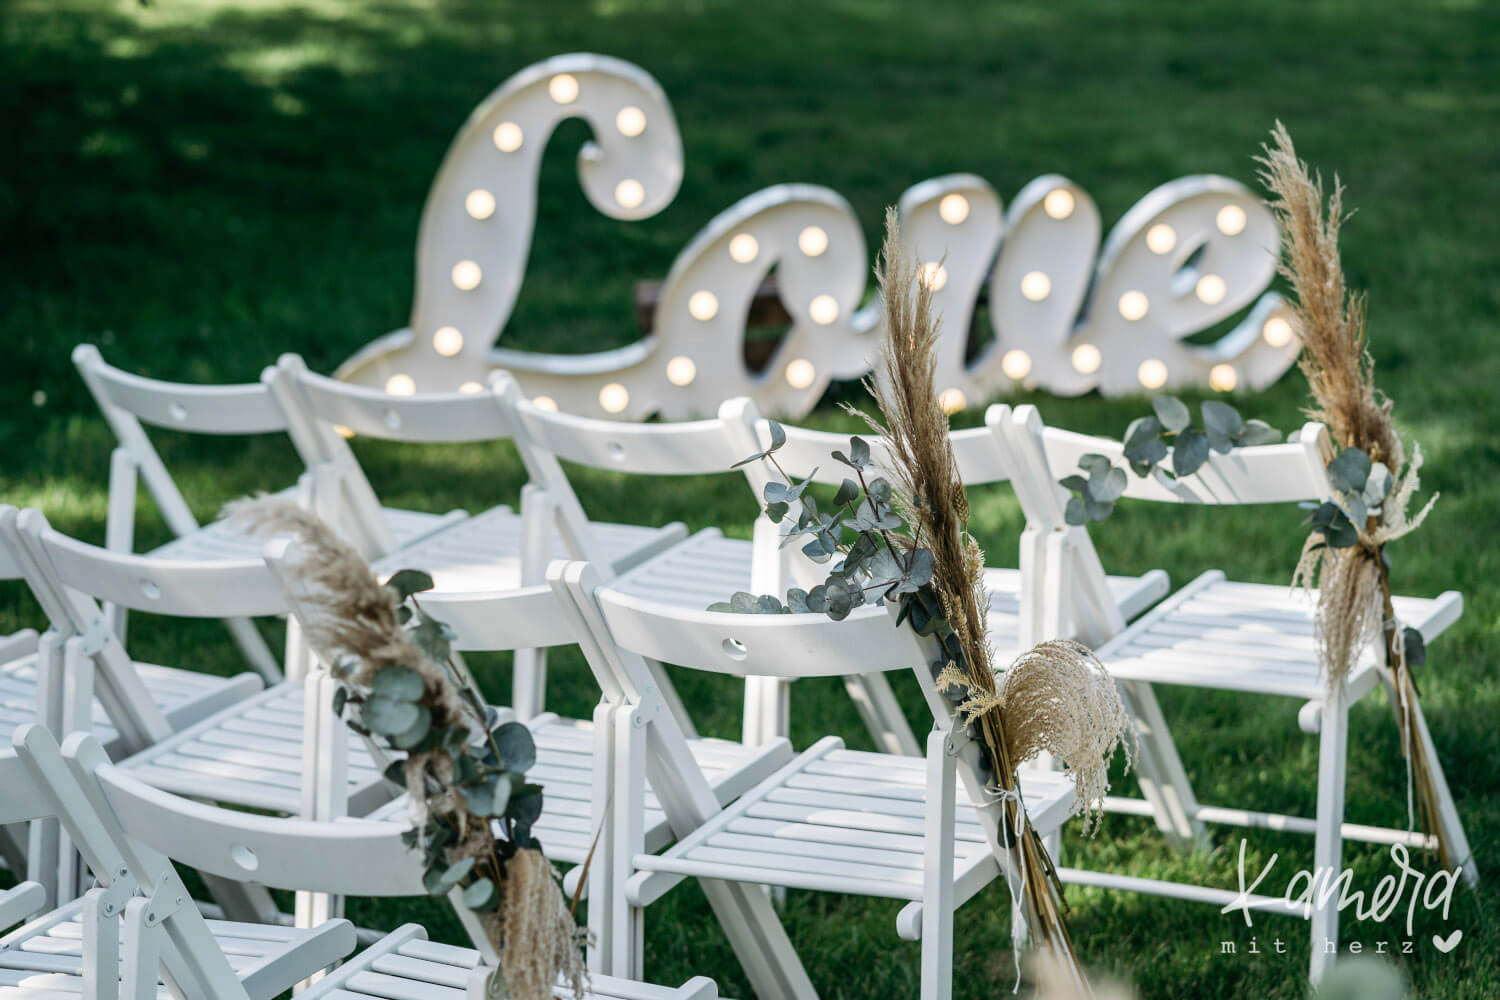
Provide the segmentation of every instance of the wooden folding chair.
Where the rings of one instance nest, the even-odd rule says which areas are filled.
[[[115,552],[133,552],[137,481],[143,481],[175,539],[150,553],[163,558],[202,561],[221,559],[258,559],[261,544],[217,520],[201,526],[148,436],[146,425],[191,434],[230,436],[289,433],[288,421],[265,384],[193,385],[166,382],[134,375],[106,364],[95,347],[84,343],[73,350],[73,361],[119,442],[111,457],[106,547]],[[225,619],[232,636],[252,666],[269,682],[281,679],[281,666],[251,621],[241,618]],[[454,517],[391,509],[379,512],[387,528],[390,548],[410,542]],[[109,608],[111,625],[124,640],[126,617],[123,609]]]
[[[614,703],[615,761],[610,829],[617,841],[605,856],[610,867],[594,876],[609,887],[605,971],[631,973],[640,966],[643,910],[686,877],[697,878],[712,900],[719,893],[744,907],[735,917],[755,929],[763,914],[745,904],[765,898],[761,885],[908,900],[897,921],[902,937],[922,940],[922,996],[929,999],[951,997],[953,911],[1010,866],[1001,800],[992,792],[977,744],[953,726],[953,706],[935,690],[933,664],[944,662],[935,643],[894,624],[893,609],[864,606],[839,623],[815,614],[745,615],[694,610],[644,596],[603,580],[587,563],[556,564],[548,578],[593,641],[584,651]],[[836,676],[903,665],[915,672],[935,721],[923,759],[845,750],[837,737],[824,738],[725,809],[717,809],[644,664],[645,658],[733,676]],[[677,793],[664,807],[687,815],[694,830],[660,855],[645,850],[637,789],[648,778],[659,791],[671,782]],[[1022,780],[1026,819],[1046,836],[1065,820],[1074,806],[1072,783],[1050,771],[1027,772]],[[779,969],[746,968],[762,997],[809,997],[815,994],[788,944]],[[967,797],[961,806],[957,786],[960,777]]]
[[[1066,494],[1057,481],[1077,467],[1079,456],[1096,452],[1123,466],[1122,443],[1044,426],[1034,406],[991,408],[986,423],[1009,447],[1026,480],[1024,503],[1043,552],[1036,557],[1039,593],[1045,595],[1040,631],[1058,635],[1063,628],[1096,645],[1099,657],[1119,685],[1137,725],[1141,747],[1137,767],[1146,801],[1109,798],[1106,809],[1153,817],[1164,833],[1180,845],[1205,842],[1204,822],[1313,834],[1315,866],[1321,871],[1340,871],[1343,839],[1415,846],[1428,845],[1420,833],[1344,822],[1344,795],[1349,707],[1384,682],[1393,699],[1392,678],[1376,645],[1366,648],[1343,686],[1331,690],[1321,672],[1314,642],[1314,595],[1294,593],[1288,587],[1232,582],[1216,569],[1198,577],[1130,625],[1109,617],[1104,576],[1085,529],[1064,523]],[[1299,727],[1319,738],[1318,810],[1314,819],[1198,803],[1151,687],[1162,683],[1300,701]],[[1213,454],[1200,472],[1178,479],[1130,476],[1124,498],[1215,505],[1320,501],[1332,495],[1325,468],[1332,446],[1322,424],[1307,424],[1293,442]],[[1411,705],[1414,728],[1436,770],[1439,797],[1437,821],[1471,885],[1477,883],[1478,872],[1419,705]],[[1065,868],[1064,880],[1227,905],[1238,893]],[[1452,590],[1432,599],[1395,597],[1398,618],[1431,641],[1461,616],[1462,596]],[[1312,978],[1316,981],[1336,957],[1339,903],[1336,895],[1311,908]],[[1291,908],[1257,898],[1251,901],[1281,913]]]

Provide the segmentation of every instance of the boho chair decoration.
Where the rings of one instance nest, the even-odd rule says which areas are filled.
[[[967,530],[969,507],[949,436],[948,419],[934,381],[938,329],[930,285],[902,248],[897,214],[888,211],[880,283],[883,294],[885,338],[877,374],[866,382],[881,410],[881,420],[865,415],[887,450],[893,483],[871,470],[869,444],[857,437],[831,458],[850,468],[856,478],[843,481],[828,512],[804,494],[810,480],[771,482],[765,488],[766,513],[775,522],[787,521],[786,542],[805,539],[802,552],[819,562],[835,560],[826,582],[807,591],[789,590],[785,604],[775,596],[742,594],[711,609],[752,613],[817,612],[839,619],[861,604],[885,601],[897,606],[896,621],[937,640],[938,658],[930,665],[939,691],[954,705],[965,735],[981,743],[981,769],[1005,815],[998,847],[1008,854],[1007,882],[1022,918],[1012,924],[1017,956],[1028,933],[1061,964],[1081,991],[1089,990],[1067,930],[1061,883],[1037,829],[1026,822],[1017,769],[1047,752],[1060,758],[1077,791],[1074,807],[1095,825],[1108,785],[1107,764],[1118,746],[1132,757],[1132,726],[1110,678],[1088,648],[1069,641],[1048,641],[1022,654],[1007,670],[997,670],[987,634],[983,552]],[[773,432],[771,447],[749,459],[771,461],[786,436]]]
[[[1394,683],[1394,707],[1408,769],[1408,809],[1437,840],[1442,863],[1446,868],[1469,867],[1471,858],[1457,856],[1437,815],[1447,797],[1436,784],[1432,745],[1414,708],[1419,693],[1412,672],[1426,660],[1421,631],[1402,625],[1393,606],[1387,545],[1419,528],[1439,497],[1435,494],[1412,516],[1407,510],[1420,486],[1421,446],[1405,442],[1392,421],[1393,402],[1374,386],[1374,364],[1368,350],[1365,296],[1347,291],[1337,240],[1343,218],[1343,186],[1336,175],[1325,213],[1323,182],[1298,158],[1289,132],[1277,121],[1270,145],[1263,147],[1261,179],[1272,194],[1271,207],[1282,223],[1281,271],[1294,291],[1293,315],[1304,347],[1299,364],[1308,381],[1313,403],[1308,415],[1326,424],[1338,449],[1327,465],[1334,497],[1311,510],[1311,530],[1293,580],[1319,589],[1316,619],[1319,655],[1329,685],[1341,685],[1363,649],[1378,641]],[[1414,788],[1418,809],[1410,802]]]
[[[422,856],[425,888],[434,895],[449,895],[465,924],[476,918],[500,961],[492,993],[521,1000],[546,1000],[560,978],[582,994],[585,979],[580,934],[552,867],[530,831],[542,812],[542,786],[526,782],[524,773],[536,759],[531,732],[521,722],[501,721],[452,662],[448,627],[424,614],[415,595],[432,587],[431,578],[417,571],[399,571],[383,586],[362,557],[319,519],[287,500],[264,498],[232,504],[230,517],[254,533],[294,533],[300,543],[287,563],[298,602],[307,610],[306,638],[343,684],[334,696],[333,712],[344,716],[349,727],[394,758],[385,775],[410,793],[415,824],[404,840]]]

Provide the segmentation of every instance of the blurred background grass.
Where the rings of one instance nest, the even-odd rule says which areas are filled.
[[[471,108],[510,74],[550,54],[591,49],[636,62],[662,82],[683,131],[687,172],[675,203],[645,223],[621,224],[594,213],[575,184],[574,155],[588,130],[576,121],[560,127],[545,157],[532,262],[504,343],[541,350],[590,351],[635,340],[631,284],[664,275],[676,251],[716,212],[764,185],[797,180],[828,185],[850,199],[873,246],[882,208],[919,179],[960,169],[981,174],[1006,198],[1039,173],[1063,172],[1092,193],[1108,224],[1159,182],[1210,171],[1253,183],[1251,157],[1276,117],[1288,124],[1304,157],[1351,185],[1344,254],[1352,286],[1368,289],[1378,380],[1427,454],[1426,486],[1445,495],[1424,529],[1394,551],[1397,589],[1416,594],[1463,590],[1468,610],[1420,674],[1428,716],[1483,872],[1496,866],[1500,611],[1493,495],[1500,486],[1497,242],[1500,238],[1500,11],[1486,3],[1002,3],[578,2],[293,0],[104,2],[10,0],[0,18],[0,255],[0,336],[11,359],[0,371],[0,500],[43,508],[61,529],[102,540],[110,436],[67,359],[74,343],[94,341],[112,363],[159,378],[246,382],[286,349],[323,371],[407,318],[419,209],[444,149]],[[1201,905],[1070,889],[1074,938],[1088,963],[1136,982],[1147,997],[1304,996],[1306,925],[1266,916],[1252,930]],[[1317,744],[1297,731],[1292,704],[1167,690],[1161,695],[1201,800],[1311,814]],[[1286,582],[1302,538],[1297,510],[1152,510],[1126,505],[1093,535],[1113,572],[1166,568],[1178,585],[1215,566],[1241,579]],[[916,948],[895,938],[894,906],[793,892],[785,917],[814,980],[828,998],[916,995]],[[514,501],[522,473],[509,447],[396,448],[356,443],[387,503],[438,510]],[[1492,882],[1458,896],[1449,924],[1418,917],[1414,955],[1400,958],[1421,996],[1491,998],[1500,988]],[[682,488],[583,471],[576,480],[586,507],[611,517],[747,532],[754,504],[734,476]],[[298,468],[283,440],[209,441],[163,436],[159,444],[201,517],[241,493],[290,482]],[[698,891],[688,885],[649,912],[648,972],[661,982],[709,973],[731,997],[747,988]],[[1067,839],[1072,861],[1231,886],[1238,835],[1219,829],[1211,854],[1175,857],[1143,821],[1112,816],[1095,840]],[[1377,695],[1354,712],[1348,811],[1352,820],[1398,824],[1405,811],[1403,772],[1388,708]],[[957,996],[992,996],[1012,983],[1006,893],[992,886],[956,920]],[[137,620],[131,635],[136,656],[223,673],[242,668],[220,629]],[[794,698],[793,739],[801,747],[831,729],[867,745],[839,685],[804,681]],[[975,527],[994,565],[1015,565],[1019,510],[1004,488],[975,494]],[[1056,399],[1032,395],[1050,422],[1118,434],[1146,400]],[[740,697],[734,686],[683,675],[684,694],[706,733],[737,736]],[[556,656],[550,708],[583,716],[594,697],[580,659],[569,650]],[[1298,425],[1305,387],[1297,374],[1239,406],[1286,430]],[[386,927],[415,916],[455,940],[456,925],[437,905],[354,902],[356,920]],[[1281,870],[1311,863],[1309,839],[1260,833],[1250,836],[1248,862],[1256,871],[1277,851]],[[1400,952],[1401,913],[1388,924],[1345,922],[1344,938]],[[38,624],[37,607],[13,584],[0,592],[0,628]],[[1349,846],[1361,886],[1391,869],[1382,850]],[[143,498],[139,543],[163,541],[166,529]],[[509,691],[506,659],[481,663],[493,695]],[[1428,939],[1451,926],[1466,931],[1460,948],[1441,956]],[[849,426],[826,404],[813,423]],[[916,719],[921,705],[909,681],[901,690]]]

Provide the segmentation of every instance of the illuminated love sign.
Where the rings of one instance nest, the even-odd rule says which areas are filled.
[[[879,308],[861,305],[871,264],[858,221],[838,193],[815,185],[779,185],[746,197],[717,216],[679,253],[659,293],[652,334],[624,348],[587,355],[552,355],[495,346],[520,290],[531,241],[541,154],[554,128],[569,116],[587,120],[595,137],[578,152],[580,182],[593,206],[616,219],[645,219],[671,202],[683,174],[682,144],[670,107],[658,83],[638,67],[609,57],[579,54],[548,59],[513,76],[470,115],[439,171],[423,212],[418,243],[416,295],[410,327],[377,339],[342,365],[338,377],[400,394],[422,391],[477,391],[492,369],[509,370],[538,405],[623,419],[703,417],[727,397],[752,396],[765,412],[796,418],[811,410],[831,381],[864,375],[878,343]],[[1222,392],[1261,388],[1277,379],[1295,361],[1299,348],[1285,305],[1265,289],[1274,274],[1278,232],[1267,208],[1241,184],[1219,176],[1183,177],[1153,190],[1123,216],[1101,245],[1101,216],[1089,195],[1062,175],[1044,175],[1025,186],[1007,211],[984,179],[963,173],[929,180],[908,189],[899,199],[904,241],[919,257],[948,332],[940,345],[938,375],[945,407],[957,411],[1025,386],[1071,396],[1096,388],[1108,395],[1205,385]],[[752,372],[744,360],[745,319],[758,287],[772,267],[790,324],[766,367]],[[982,289],[988,289],[990,338],[969,357],[968,336]],[[1188,341],[1250,306],[1241,323],[1209,344]]]

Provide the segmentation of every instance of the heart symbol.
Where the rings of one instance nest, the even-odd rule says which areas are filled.
[[[1433,945],[1441,952],[1445,954],[1450,952],[1462,941],[1463,933],[1461,929],[1457,929],[1445,939],[1434,935],[1432,939]]]

